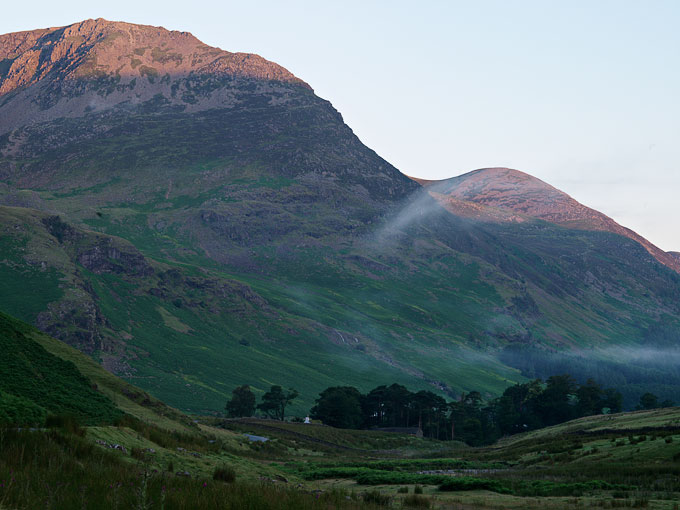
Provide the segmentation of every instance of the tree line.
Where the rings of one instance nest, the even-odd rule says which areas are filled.
[[[329,387],[321,392],[310,412],[312,418],[334,427],[354,429],[397,428],[421,429],[425,437],[447,440],[460,440],[472,445],[490,444],[503,436],[554,425],[584,416],[620,412],[622,408],[622,394],[613,388],[604,388],[590,378],[585,384],[578,384],[571,375],[555,375],[544,380],[538,379],[508,387],[500,397],[486,401],[478,391],[463,393],[458,400],[448,401],[432,392],[423,390],[414,393],[401,384],[381,385],[364,394],[352,386]],[[262,402],[255,407],[255,396],[247,385],[234,390],[232,400],[226,405],[229,416],[252,416],[256,407],[270,417],[283,420],[285,416],[285,407],[298,395],[295,390],[283,391],[280,386],[273,386],[262,398]],[[671,401],[658,402],[657,396],[646,392],[640,399],[639,410],[674,405]]]

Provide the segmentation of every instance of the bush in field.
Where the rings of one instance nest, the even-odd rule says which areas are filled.
[[[414,488],[414,494],[418,495],[419,494],[423,494],[423,487],[420,485],[416,485]]]
[[[417,494],[406,496],[403,501],[404,506],[411,508],[417,508],[428,509],[432,507],[432,503],[431,499]]]
[[[404,487],[400,487],[397,492],[403,494],[408,494],[409,490],[410,489],[406,486]]]
[[[224,465],[215,469],[213,476],[213,480],[224,481],[222,482],[233,483],[236,479],[236,473],[234,469],[229,466]]]
[[[363,494],[362,498],[365,503],[380,506],[389,506],[392,498],[388,495],[384,494],[377,490],[373,490]]]
[[[136,447],[131,448],[131,457],[137,460],[144,461],[146,457],[144,449]]]
[[[480,490],[488,490],[500,493],[507,493],[511,492],[507,482],[496,480],[472,478],[453,478],[449,477],[450,479],[440,484],[439,489],[441,491],[457,491]]]
[[[81,437],[85,435],[85,430],[80,425],[78,421],[74,416],[68,415],[49,415],[45,421],[45,427],[50,428],[58,428],[66,432],[77,435]]]

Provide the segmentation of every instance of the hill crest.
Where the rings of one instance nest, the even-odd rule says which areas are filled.
[[[170,31],[164,28],[99,19],[87,20],[63,27],[43,29],[0,35],[0,134],[30,122],[50,120],[59,117],[80,116],[92,111],[125,103],[138,104],[160,95],[172,105],[195,111],[234,104],[239,98],[219,90],[228,84],[230,88],[247,83],[253,88],[275,89],[283,101],[290,86],[311,90],[310,86],[281,66],[254,54],[229,52],[204,44],[188,32]]]
[[[521,171],[502,167],[480,169],[455,177],[437,181],[414,179],[427,188],[430,194],[452,213],[485,221],[500,222],[521,222],[538,219],[569,228],[611,232],[639,242],[657,261],[680,273],[680,258],[665,252],[635,232],[623,226],[604,214],[580,203],[567,194],[539,179]]]

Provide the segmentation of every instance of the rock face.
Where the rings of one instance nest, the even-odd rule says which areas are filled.
[[[680,258],[665,252],[635,232],[620,225],[611,218],[578,202],[565,193],[530,175],[517,170],[505,168],[487,168],[473,171],[457,177],[439,181],[415,180],[427,188],[431,195],[437,199],[442,205],[455,214],[485,221],[514,222],[522,222],[534,219],[538,219],[569,228],[611,232],[631,239],[639,243],[658,261],[680,273]]]
[[[232,53],[207,46],[187,32],[169,31],[161,27],[144,26],[98,19],[84,21],[69,26],[0,35],[0,98],[0,130],[0,134],[30,122],[51,120],[58,117],[83,115],[88,112],[127,103],[140,104],[161,93],[170,104],[192,111],[232,105],[238,99],[218,85],[231,82],[248,82],[254,87],[264,87],[277,92],[280,101],[285,101],[287,86],[311,89],[308,85],[280,66],[254,54]]]

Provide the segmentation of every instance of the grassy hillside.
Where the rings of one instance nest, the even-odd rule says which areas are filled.
[[[559,509],[628,507],[675,510],[680,492],[680,408],[588,417],[545,429],[506,438],[489,447],[473,448],[457,442],[439,441],[383,432],[343,430],[325,426],[252,419],[226,420],[206,417],[193,421],[102,369],[91,358],[19,321],[1,313],[0,324],[6,361],[2,365],[2,384],[8,384],[6,367],[28,367],[40,377],[28,377],[27,386],[16,385],[11,388],[22,395],[10,396],[1,388],[3,406],[25,404],[27,413],[38,408],[53,387],[67,388],[85,410],[81,417],[102,416],[91,408],[127,413],[111,425],[41,429],[0,428],[0,503],[19,510],[46,506],[55,509],[87,508],[104,509],[133,508],[165,509],[169,508],[360,509],[390,508]],[[251,441],[243,434],[255,434],[267,438],[266,443]]]
[[[391,284],[392,294],[385,293],[385,282],[358,273],[355,280],[342,276],[341,267],[325,273],[321,267],[309,274],[303,287],[292,278],[278,281],[264,275],[230,274],[223,270],[146,257],[125,240],[80,229],[53,217],[27,208],[0,208],[0,217],[7,240],[16,246],[3,263],[14,272],[19,267],[33,268],[39,275],[53,271],[55,291],[63,296],[49,303],[36,321],[41,328],[86,352],[123,377],[175,406],[192,412],[222,410],[234,386],[247,383],[260,395],[273,384],[296,387],[302,395],[291,410],[301,415],[307,413],[320,389],[351,382],[364,390],[396,381],[415,389],[481,390],[488,394],[498,393],[511,381],[521,380],[516,370],[506,368],[491,355],[470,349],[454,329],[448,329],[451,320],[470,320],[481,312],[465,306],[439,324],[433,323],[415,303],[414,286],[408,281]],[[32,294],[19,288],[7,300],[20,318],[31,321]],[[438,284],[449,298],[440,304],[442,316],[461,299],[446,285]],[[477,267],[461,265],[460,269],[472,280]],[[500,300],[487,285],[482,288],[493,302]],[[328,285],[337,276],[335,286]]]
[[[581,356],[596,358],[587,348],[615,345],[636,346],[646,340],[660,313],[670,335],[676,335],[671,305],[657,306],[665,281],[675,278],[667,269],[648,267],[647,287],[641,289],[632,259],[640,255],[628,239],[631,260],[606,258],[596,244],[611,234],[560,231],[545,227],[540,237],[560,233],[559,244],[541,240],[541,264],[507,232],[494,233],[515,251],[500,261],[510,273],[526,275],[525,283],[509,277],[481,255],[453,251],[424,241],[418,225],[413,239],[384,238],[380,246],[362,241],[339,252],[323,246],[305,246],[280,257],[273,248],[255,248],[248,260],[267,271],[224,265],[191,250],[191,239],[152,232],[146,223],[111,222],[117,233],[137,241],[142,251],[124,239],[80,228],[57,217],[26,208],[0,207],[0,221],[6,248],[0,269],[17,278],[11,289],[0,300],[19,317],[82,350],[127,380],[177,407],[194,413],[221,410],[235,385],[250,384],[260,396],[272,383],[299,389],[301,396],[290,410],[297,415],[306,415],[319,391],[329,386],[352,384],[365,391],[380,384],[398,382],[414,389],[435,389],[450,398],[475,389],[488,397],[525,378],[498,353],[509,344],[530,344],[555,348],[585,349]],[[610,277],[617,271],[621,296],[591,288],[551,262],[585,250],[590,253],[589,274]],[[45,291],[38,300],[18,278],[30,274]],[[672,387],[661,399],[679,400]],[[525,376],[533,375],[520,364]]]
[[[80,424],[91,425],[110,424],[119,420],[124,414],[174,432],[194,430],[195,426],[189,418],[146,393],[109,373],[89,357],[75,349],[0,311],[0,340],[4,354],[0,362],[0,390],[3,394],[2,404],[4,409],[11,406],[19,412],[28,412],[31,419],[9,419],[5,421],[29,425],[41,425],[48,414],[74,417]]]
[[[111,423],[122,416],[111,400],[97,391],[88,378],[82,375],[74,364],[50,353],[41,345],[30,337],[35,333],[34,328],[25,325],[0,312],[0,349],[4,355],[0,358],[0,391],[2,395],[0,415],[4,415],[4,421],[26,425],[42,425],[48,413],[55,415],[72,415],[80,422],[86,424],[100,424]]]

